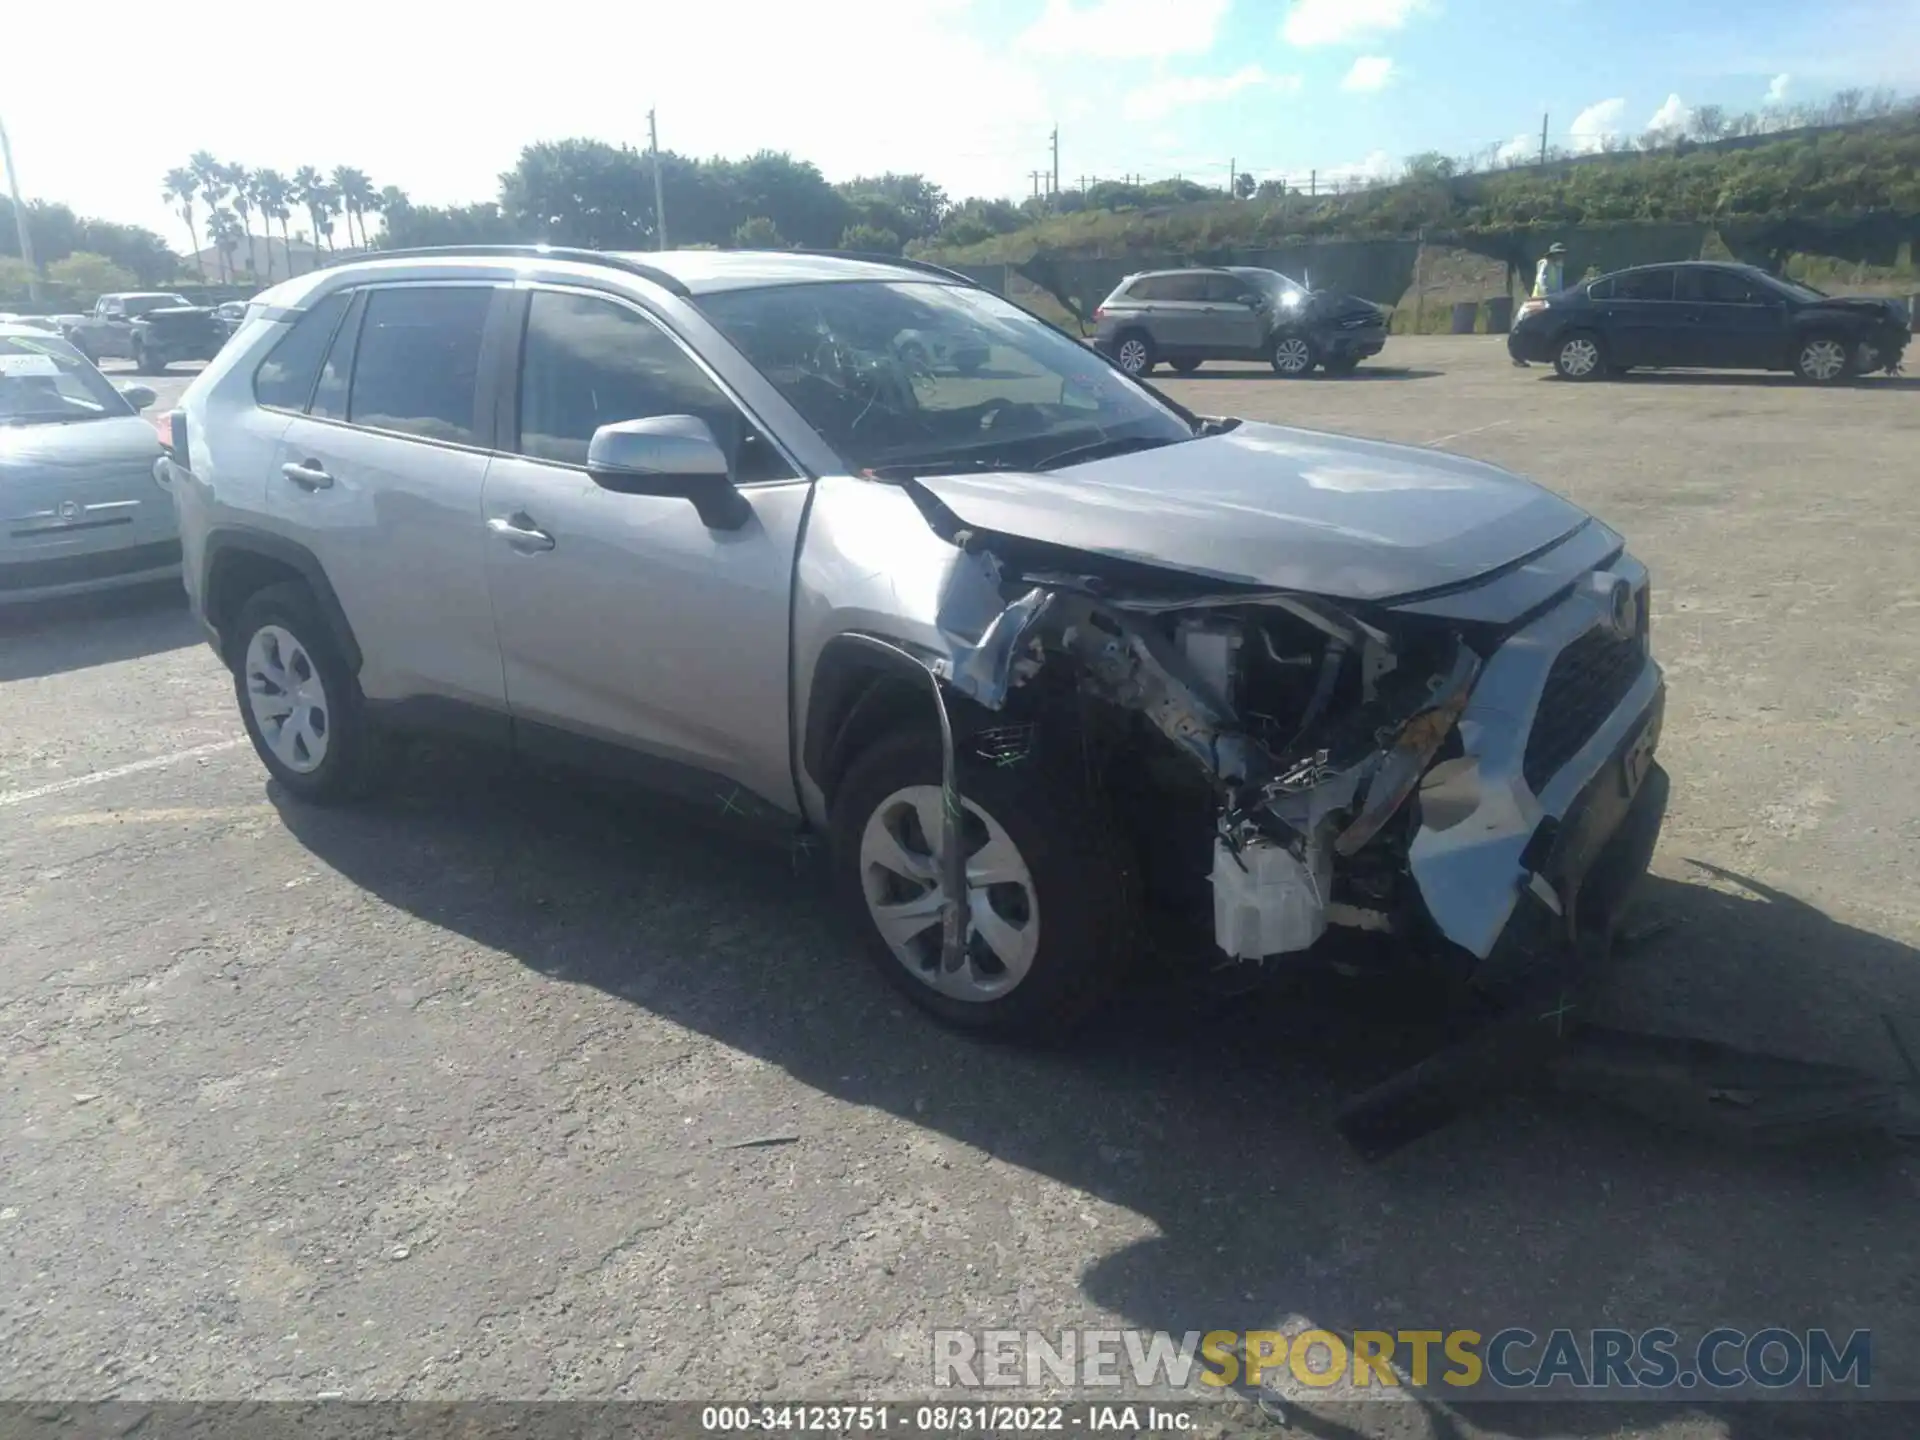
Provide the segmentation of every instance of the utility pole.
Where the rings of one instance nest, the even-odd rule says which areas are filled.
[[[1227,199],[1232,200],[1237,199],[1237,157],[1232,157],[1229,162],[1229,183],[1227,189]]]
[[[656,210],[656,250],[663,251],[668,248],[662,169],[659,151],[655,110],[650,108],[648,115],[650,151],[652,162],[654,194]]]
[[[1317,198],[1317,168],[1310,171],[1310,182],[1309,189],[1310,199]]]
[[[1543,114],[1539,159],[1539,163],[1543,168],[1547,162],[1549,112]]]
[[[1052,193],[1057,196],[1059,191],[1060,171],[1059,142],[1059,131],[1057,123],[1051,133],[1051,142],[1052,162],[1051,177]]]
[[[0,159],[6,170],[21,257],[28,269],[29,300],[37,305],[41,298],[38,273],[33,253],[27,215],[21,195],[8,137],[3,123],[0,123]]]

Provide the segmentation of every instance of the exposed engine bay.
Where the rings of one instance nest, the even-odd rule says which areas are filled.
[[[1016,570],[962,533],[972,584],[995,595],[1016,593],[973,640],[958,632],[935,671],[959,694],[991,711],[1030,714],[1069,687],[1084,716],[1088,702],[1105,710],[1099,726],[1111,744],[1131,745],[1150,798],[1137,830],[1158,853],[1163,898],[1190,905],[1210,888],[1213,939],[1229,961],[1257,961],[1310,948],[1333,923],[1390,931],[1406,858],[1405,804],[1451,739],[1483,662],[1458,632],[1441,625],[1403,625],[1395,635],[1325,600],[1285,593],[1146,595],[1120,592],[1097,576],[1029,567]],[[1181,893],[1182,875],[1198,883]]]

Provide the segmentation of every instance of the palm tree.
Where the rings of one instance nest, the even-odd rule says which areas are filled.
[[[284,254],[286,258],[288,277],[293,274],[290,247],[287,234],[292,187],[288,179],[269,167],[255,170],[253,178],[254,196],[263,218],[263,230],[267,232],[268,280],[272,279],[271,244],[271,222],[276,220],[280,222]]]
[[[209,213],[209,223],[211,235],[211,212],[221,207],[226,191],[225,169],[208,151],[202,150],[191,155],[187,167],[194,176],[200,198]]]
[[[199,267],[202,281],[206,280],[204,260],[201,256],[194,208],[196,177],[190,168],[182,166],[170,169],[163,180],[163,197],[177,207],[177,211],[189,229],[192,253]]]
[[[249,228],[253,204],[252,173],[243,165],[235,161],[223,167],[231,196],[231,203],[239,221],[245,252],[245,268],[251,276],[255,270],[253,239]]]
[[[370,181],[363,171],[342,165],[333,171],[332,184],[345,211],[349,246],[353,246],[355,223],[359,221],[360,247],[365,248],[366,236],[363,217],[375,193]]]
[[[397,221],[404,223],[404,215],[410,208],[410,199],[400,187],[389,185],[381,189],[372,207],[384,219],[383,231],[387,245],[392,246],[394,227]]]
[[[216,207],[209,216],[209,233],[218,249],[221,259],[223,280],[231,280],[234,273],[232,257],[245,235],[245,231],[235,213],[223,207]]]
[[[304,206],[309,216],[313,241],[317,249],[322,234],[320,201],[324,198],[326,187],[325,181],[318,169],[310,165],[299,167],[292,179],[293,194],[292,198]],[[316,253],[314,265],[317,269],[318,258]]]
[[[342,199],[337,189],[330,184],[322,183],[309,199],[309,206],[314,215],[318,238],[323,239],[329,254],[334,251],[333,237],[335,217],[342,215]],[[349,230],[349,244],[351,244],[351,230]]]

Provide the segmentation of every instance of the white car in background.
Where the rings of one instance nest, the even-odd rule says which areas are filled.
[[[141,384],[117,389],[67,341],[40,329],[0,323],[0,605],[179,577],[181,555],[174,501],[156,464],[163,457],[158,432],[140,412],[155,403],[155,391]]]

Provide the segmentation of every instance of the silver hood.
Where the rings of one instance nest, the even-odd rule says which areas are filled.
[[[130,414],[83,421],[21,425],[0,424],[0,471],[16,480],[125,473],[148,475],[154,459],[162,452],[154,424],[140,416]]]
[[[1532,482],[1494,466],[1432,450],[1260,423],[1243,423],[1225,434],[1044,473],[986,473],[920,477],[918,483],[968,527],[1231,582],[1357,601],[1388,601],[1466,582],[1550,546],[1588,521],[1584,511]]]

